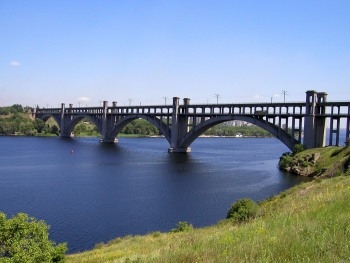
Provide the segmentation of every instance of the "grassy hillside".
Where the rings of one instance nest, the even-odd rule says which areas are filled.
[[[321,177],[333,177],[345,173],[346,175],[350,175],[350,171],[349,167],[350,163],[350,147],[343,147],[331,146],[329,147],[314,149],[305,150],[294,156],[290,155],[283,156],[280,161],[281,168],[293,173],[306,176]]]
[[[328,179],[316,179],[311,182],[305,183],[288,190],[259,204],[258,216],[249,222],[238,224],[228,220],[224,220],[213,226],[176,233],[153,233],[143,236],[130,236],[113,240],[106,244],[99,244],[93,250],[78,254],[66,256],[67,262],[350,262],[350,177],[343,175]],[[340,162],[344,157],[344,153],[349,156],[349,148],[330,148],[322,148],[322,155],[327,156],[324,160],[324,165],[333,167],[335,163]]]

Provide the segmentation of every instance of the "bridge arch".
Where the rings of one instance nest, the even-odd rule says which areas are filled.
[[[258,126],[263,129],[269,132],[287,146],[291,150],[293,150],[294,146],[300,142],[291,135],[281,128],[271,123],[264,120],[260,117],[254,117],[238,115],[230,116],[220,116],[211,118],[203,122],[196,126],[188,132],[180,142],[181,147],[189,147],[191,143],[208,129],[216,125],[227,121],[238,120],[248,122]]]
[[[75,116],[69,123],[68,127],[65,128],[65,134],[71,134],[75,127],[79,122],[85,118],[90,120],[96,127],[101,135],[102,133],[101,126],[99,122],[100,122],[99,119],[94,118],[88,115],[77,115],[79,116]]]
[[[170,137],[170,131],[168,127],[164,122],[159,119],[155,117],[153,118],[145,115],[141,115],[137,114],[138,115],[128,115],[121,118],[113,127],[109,132],[107,137],[111,139],[115,139],[117,136],[126,125],[132,121],[138,119],[143,119],[149,122],[157,128],[158,128],[162,135],[164,135],[168,142],[170,143],[171,138]]]
[[[40,119],[46,123],[48,120],[48,119],[53,118],[57,124],[59,128],[60,124],[60,120],[59,117],[58,119],[56,115],[46,114],[37,119]]]

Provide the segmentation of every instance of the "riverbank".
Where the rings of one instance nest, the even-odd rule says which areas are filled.
[[[113,240],[106,244],[98,244],[93,250],[67,256],[67,262],[344,262],[350,260],[350,224],[349,220],[350,212],[350,176],[345,176],[350,171],[348,169],[341,175],[333,178],[323,179],[318,178],[310,182],[301,184],[279,194],[259,204],[258,217],[246,223],[238,224],[224,220],[213,226],[176,233],[164,233],[156,232],[141,236],[129,236]],[[338,156],[340,160],[344,159],[341,154],[348,150],[342,147],[335,147],[338,149],[326,148],[322,154],[332,157]],[[324,158],[331,162],[336,159]],[[349,159],[349,153],[344,157]],[[332,165],[337,168],[336,163]]]
[[[301,176],[312,177],[321,177],[328,178],[337,176],[344,173],[350,176],[350,147],[327,146],[323,148],[311,149],[303,151],[295,155],[291,154],[284,154],[280,159],[279,165],[281,169],[293,174]]]

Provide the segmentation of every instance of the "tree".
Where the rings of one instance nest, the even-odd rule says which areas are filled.
[[[305,147],[301,144],[296,144],[293,149],[293,155],[297,155],[296,154],[301,152],[305,150]]]
[[[14,105],[6,107],[0,107],[0,115],[7,115],[13,113],[21,113],[23,112],[23,108],[22,105],[18,104],[14,104]]]
[[[41,133],[45,126],[45,122],[44,121],[39,119],[35,119],[33,122],[34,126],[38,133]]]
[[[28,136],[29,135],[35,135],[37,131],[35,129],[33,123],[29,122],[22,122],[21,124],[20,122],[19,131],[20,133]]]
[[[14,217],[7,219],[4,213],[0,212],[0,262],[13,263],[17,263],[24,262],[29,263],[40,262],[44,263],[49,262],[59,262],[63,260],[65,252],[67,251],[67,246],[65,242],[57,245],[53,241],[49,240],[48,235],[49,226],[42,220],[39,221],[32,217],[30,217],[24,213],[19,213]]]
[[[59,132],[59,129],[57,125],[53,125],[51,128],[51,133],[56,134],[60,133]]]
[[[23,109],[22,105],[18,104],[15,104],[10,107],[10,111],[13,113],[22,113],[23,111]]]

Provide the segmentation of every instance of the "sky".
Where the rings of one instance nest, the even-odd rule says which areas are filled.
[[[327,92],[329,101],[350,101],[350,1],[324,0],[311,1],[303,0],[200,0],[100,0],[0,0],[0,106],[20,105],[58,108],[63,103],[84,106],[99,106],[104,99],[110,103],[116,100],[119,106],[134,105],[157,105],[172,104],[172,97],[191,98],[191,104],[204,103],[224,103],[285,101],[305,101],[305,91],[312,90]]]

